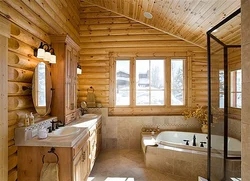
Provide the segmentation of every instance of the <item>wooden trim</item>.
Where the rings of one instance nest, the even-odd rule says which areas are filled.
[[[115,91],[115,79],[114,81],[115,77],[115,61],[112,53],[109,53],[110,61],[110,72],[109,87],[109,105],[112,107],[114,107],[115,103],[115,94],[116,96]]]
[[[70,46],[78,52],[80,49],[79,45],[76,43],[75,42],[69,35],[55,35],[50,36],[51,38],[51,42],[54,43],[65,43],[70,44]]]
[[[166,94],[165,96],[166,102],[166,107],[169,107],[167,108],[171,107],[171,57],[166,57],[166,71],[165,69],[166,75],[166,92],[165,90]]]
[[[188,87],[186,88],[187,92],[187,101],[186,103],[188,104],[185,104],[189,107],[192,107],[192,95],[193,97],[192,88],[192,59],[191,57],[187,57],[187,72],[186,76],[187,74],[186,79],[187,85]]]
[[[1,159],[0,166],[0,177],[3,181],[8,179],[8,85],[8,74],[7,70],[8,66],[8,39],[10,36],[10,24],[7,20],[0,16],[0,25],[1,29],[0,34],[0,65],[1,78],[0,79],[0,148],[0,161]]]

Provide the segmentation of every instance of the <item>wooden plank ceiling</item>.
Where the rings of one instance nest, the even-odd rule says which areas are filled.
[[[206,32],[240,7],[240,0],[80,0],[82,1],[91,3],[107,9],[113,12],[124,15],[129,18],[150,26],[174,36],[185,40],[201,47],[206,47]],[[241,26],[240,15],[238,17],[228,23],[221,29],[214,34],[227,44],[238,44],[241,42],[240,35],[240,24]],[[94,13],[103,13],[94,7],[90,6],[86,11],[90,11]],[[153,19],[147,19],[143,16],[144,12],[149,12],[153,15]]]

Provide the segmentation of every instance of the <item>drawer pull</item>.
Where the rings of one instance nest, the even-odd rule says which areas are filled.
[[[82,155],[82,162],[84,162],[86,158],[86,152],[83,152]]]

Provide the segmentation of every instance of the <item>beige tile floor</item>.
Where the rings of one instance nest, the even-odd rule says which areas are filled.
[[[144,162],[143,157],[143,153],[139,150],[113,150],[111,151],[102,151],[98,158],[97,158],[96,162],[88,179],[88,181],[193,181],[182,177],[182,178],[171,175],[163,174],[156,171],[152,169],[146,168]]]

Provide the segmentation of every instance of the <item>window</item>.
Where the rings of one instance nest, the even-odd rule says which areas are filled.
[[[130,60],[117,60],[116,63],[116,105],[130,105]]]
[[[184,105],[184,63],[182,59],[172,59],[171,62],[171,105]]]
[[[219,108],[224,108],[224,70],[219,70]]]
[[[164,60],[136,60],[136,105],[164,105]]]
[[[242,98],[241,90],[242,80],[241,75],[242,77],[241,72],[241,70],[235,70],[230,72],[230,81],[231,79],[230,86],[230,103],[231,107],[237,108],[241,108],[241,96]]]
[[[138,59],[132,58],[130,59],[123,59],[115,60],[114,64],[114,78],[115,96],[113,101],[111,97],[111,99],[114,106],[121,107],[128,107],[151,106],[159,106],[156,111],[165,111],[166,107],[173,106],[185,106],[185,60],[178,58],[169,59],[171,58],[163,59]],[[132,110],[126,110],[129,111],[134,111]]]

